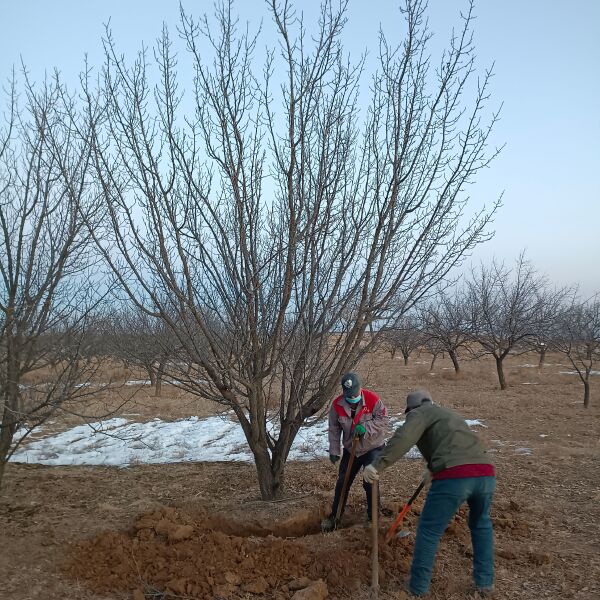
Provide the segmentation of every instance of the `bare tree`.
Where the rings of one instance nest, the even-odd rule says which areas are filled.
[[[99,248],[133,302],[148,315],[162,319],[177,339],[190,364],[198,365],[189,378],[177,373],[180,386],[232,409],[242,427],[255,459],[262,498],[276,497],[283,491],[285,461],[299,429],[337,394],[339,377],[380,341],[380,333],[397,325],[404,314],[441,282],[471,248],[488,238],[488,225],[497,203],[466,220],[462,215],[468,199],[462,190],[496,153],[487,146],[495,115],[485,116],[489,72],[480,81],[470,106],[464,102],[475,67],[470,12],[436,69],[428,58],[425,4],[417,0],[406,2],[406,37],[397,47],[380,38],[379,68],[370,82],[371,97],[364,115],[359,108],[363,63],[352,64],[339,41],[346,19],[346,2],[324,2],[316,31],[311,36],[289,2],[267,2],[280,45],[269,51],[262,69],[255,66],[257,38],[238,26],[231,3],[217,4],[215,18],[196,20],[182,10],[180,33],[194,66],[192,113],[180,88],[173,42],[165,29],[153,53],[158,71],[154,87],[148,53],[142,52],[132,65],[121,56],[108,32],[102,81],[104,124],[95,128],[94,157],[98,182],[107,206],[107,228],[92,230]],[[96,114],[97,105],[89,81],[86,86],[91,114]]]
[[[145,371],[157,397],[161,397],[162,385],[168,361],[178,357],[179,353],[171,332],[162,319],[150,316],[145,312],[136,307],[130,307],[117,312],[113,316],[110,331],[110,345],[113,355],[121,360],[129,367],[135,366],[141,368]]]
[[[22,102],[19,106],[16,81],[14,74],[8,94],[4,121],[0,126],[0,412],[0,484],[8,461],[24,438],[58,410],[89,395],[88,384],[98,365],[81,360],[81,349],[86,327],[94,308],[94,295],[88,278],[93,277],[90,235],[84,222],[92,223],[94,218],[94,198],[90,195],[89,166],[91,155],[90,139],[75,134],[76,129],[65,115],[74,113],[72,102],[57,76],[36,88],[27,79],[26,75]]]
[[[423,334],[422,342],[423,342],[422,346],[431,356],[431,362],[429,368],[429,372],[433,372],[437,359],[441,354],[444,359],[444,349],[436,338]]]
[[[558,326],[560,324],[565,313],[565,306],[574,304],[575,290],[566,287],[552,290],[547,287],[541,290],[537,303],[538,314],[535,319],[536,329],[533,336],[527,340],[527,347],[535,352],[539,355],[538,366],[539,370],[544,366],[547,352],[552,348],[553,342],[557,335],[560,337]]]
[[[568,308],[563,313],[559,322],[558,333],[553,339],[552,347],[566,355],[584,385],[584,407],[588,409],[590,400],[590,378],[593,373],[594,366],[600,364],[600,296],[595,296],[584,302],[574,300]]]
[[[404,362],[404,366],[408,365],[410,356],[413,352],[423,345],[424,339],[417,318],[408,316],[401,319],[397,326],[393,329],[386,332],[383,337],[383,343],[394,359],[397,351],[401,352]]]
[[[456,373],[460,372],[459,357],[459,350],[466,347],[471,337],[466,295],[464,290],[456,289],[451,296],[443,290],[439,290],[431,302],[421,309],[421,320],[423,324],[423,334],[432,348],[436,348],[438,353],[447,352],[453,364]]]
[[[478,270],[473,271],[470,279],[467,283],[470,330],[473,340],[479,344],[481,351],[474,351],[480,355],[492,355],[495,359],[500,387],[504,391],[507,385],[502,362],[510,352],[527,352],[526,342],[535,337],[538,332],[549,327],[543,320],[551,315],[542,305],[553,297],[546,279],[538,274],[522,253],[513,270],[493,260],[490,267],[481,266]]]

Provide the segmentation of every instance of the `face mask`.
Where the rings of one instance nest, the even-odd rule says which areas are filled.
[[[346,401],[351,404],[355,404],[359,402],[360,401],[362,396],[360,395],[354,398],[345,398]]]

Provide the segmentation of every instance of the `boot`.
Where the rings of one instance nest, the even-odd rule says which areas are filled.
[[[321,531],[324,533],[334,531],[339,526],[339,521],[333,516],[329,516],[321,521]]]

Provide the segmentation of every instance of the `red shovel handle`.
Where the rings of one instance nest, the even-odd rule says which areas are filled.
[[[407,503],[403,507],[390,527],[387,532],[385,538],[384,543],[387,544],[391,541],[397,529],[403,520],[406,515],[409,511],[412,504],[422,490],[426,483],[426,479],[423,479]]]
[[[388,530],[385,537],[385,544],[389,543],[393,537],[397,529],[410,509],[410,504],[405,504]]]

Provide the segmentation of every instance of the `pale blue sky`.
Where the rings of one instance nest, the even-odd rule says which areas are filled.
[[[495,221],[496,238],[475,252],[473,260],[487,260],[492,256],[511,262],[523,248],[535,265],[559,284],[579,284],[586,295],[600,290],[600,66],[600,0],[480,0],[476,6],[475,38],[479,66],[483,68],[495,60],[495,76],[492,89],[496,106],[503,102],[502,118],[496,129],[495,142],[507,146],[489,170],[481,174],[470,194],[479,202],[491,202],[504,190],[504,205]],[[21,56],[35,78],[41,78],[45,69],[59,68],[68,82],[75,83],[87,51],[92,66],[100,64],[103,25],[109,18],[120,50],[132,57],[143,41],[152,45],[164,21],[174,29],[178,15],[178,2],[167,0],[106,0],[99,2],[67,0],[0,0],[0,76],[4,82]],[[346,34],[347,49],[356,56],[366,49],[373,55],[377,50],[377,32],[380,22],[390,38],[401,24],[396,2],[385,0],[350,0],[349,22]],[[430,0],[430,24],[435,36],[432,51],[441,49],[466,2],[459,0]],[[255,24],[264,16],[263,46],[273,42],[273,31],[262,0],[237,0],[242,19]],[[212,1],[185,1],[186,9],[196,14],[212,10]],[[305,9],[309,23],[318,6],[318,0],[307,0],[295,3]]]

